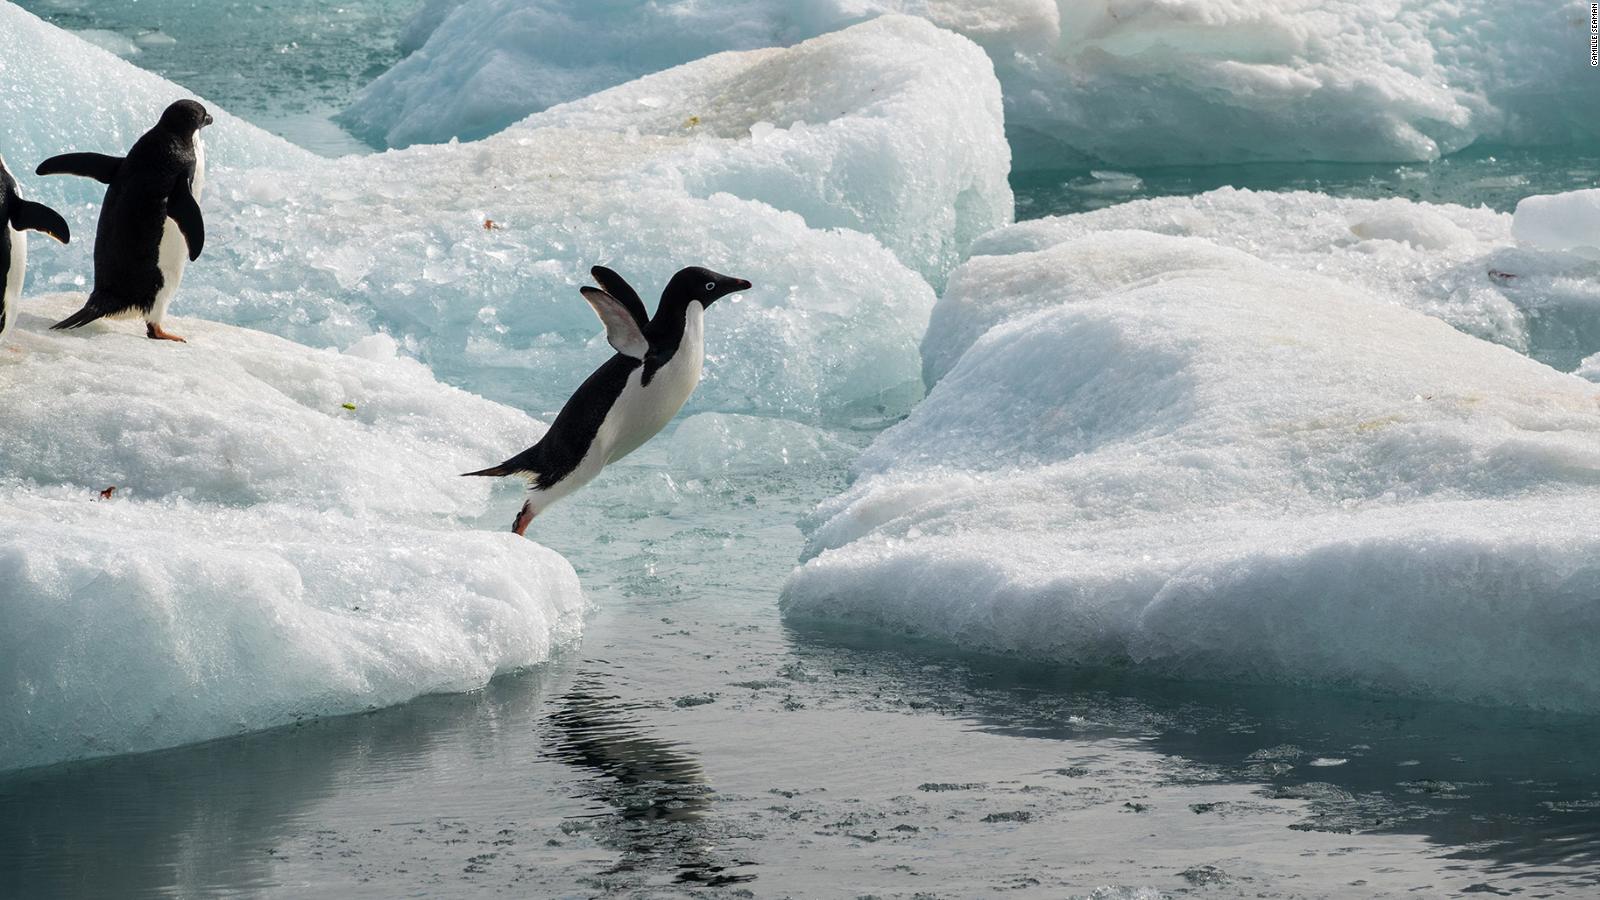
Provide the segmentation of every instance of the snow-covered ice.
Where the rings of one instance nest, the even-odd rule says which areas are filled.
[[[979,333],[908,420],[881,435],[856,464],[857,481],[810,518],[808,558],[784,589],[785,614],[865,622],[993,651],[1074,663],[1125,665],[1182,677],[1291,681],[1587,711],[1600,708],[1600,539],[1587,524],[1600,504],[1600,394],[1591,383],[1459,331],[1362,284],[1259,260],[1200,238],[1120,233],[1063,239],[1062,244],[975,259],[950,279],[948,335]]]
[[[507,532],[468,531],[462,522],[483,513],[491,487],[455,474],[536,438],[543,427],[525,414],[439,383],[380,335],[340,352],[303,347],[273,336],[200,321],[176,322],[190,345],[152,343],[128,323],[98,323],[76,333],[49,333],[48,325],[83,303],[82,294],[26,298],[11,350],[0,356],[0,602],[0,769],[161,747],[400,702],[424,693],[475,688],[494,674],[541,662],[579,631],[583,604],[575,574],[564,558]]]
[[[189,268],[174,312],[268,330],[308,344],[343,346],[374,332],[387,332],[444,378],[538,413],[553,412],[606,350],[591,311],[576,293],[592,264],[610,264],[635,283],[650,303],[677,267],[699,263],[753,280],[757,289],[713,309],[707,321],[707,371],[689,409],[773,415],[806,421],[894,416],[920,396],[918,342],[938,284],[975,236],[1010,220],[1012,204],[998,90],[984,55],[964,39],[912,18],[886,18],[787,49],[717,56],[553,110],[485,141],[334,160],[309,159],[299,153],[224,156],[213,165],[204,203],[208,224],[207,254]],[[80,43],[74,51],[42,56],[0,88],[7,109],[22,110],[35,86],[68,80],[70,56],[108,83],[126,75],[134,88],[153,77]],[[43,259],[34,283],[61,289],[82,287],[90,241]],[[32,18],[12,7],[0,7],[0,25]],[[55,152],[74,144],[53,133],[37,143]],[[82,204],[68,221],[87,229],[93,209]],[[53,111],[65,129],[70,109]]]
[[[1129,165],[1264,160],[1428,160],[1481,139],[1514,143],[1563,143],[1595,137],[1600,98],[1585,86],[1588,6],[1579,0],[1490,0],[1301,3],[1290,0],[1123,0],[1092,4],[1055,0],[850,0],[584,3],[577,0],[466,0],[443,17],[445,4],[430,2],[419,13],[406,41],[427,35],[426,43],[364,89],[343,119],[368,140],[390,146],[481,137],[555,104],[715,52],[787,44],[889,12],[922,16],[985,47],[1005,87],[1007,117],[1023,166],[1069,165],[1095,158]]]
[[[1136,283],[1154,267],[1166,267],[1163,254],[1177,254],[1193,266],[1228,269],[1244,254],[1291,269],[1313,272],[1365,288],[1384,299],[1436,316],[1470,334],[1500,343],[1567,371],[1600,348],[1600,262],[1513,241],[1512,216],[1486,209],[1394,199],[1370,200],[1337,198],[1310,192],[1263,192],[1225,188],[1198,195],[1139,200],[1081,214],[1035,219],[994,231],[973,243],[971,264],[956,272],[934,313],[923,347],[928,384],[943,376],[978,335],[1019,309],[1042,301],[1031,278],[1072,280],[1086,290]],[[1061,259],[1053,274],[1012,270],[999,255],[1045,248]],[[1020,279],[1019,284],[984,289],[989,279]],[[1079,261],[1067,242],[1081,238],[1086,242]],[[1162,236],[1205,238],[1204,242],[1162,240]]]

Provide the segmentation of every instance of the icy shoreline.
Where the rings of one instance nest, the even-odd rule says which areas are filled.
[[[190,344],[159,346],[124,323],[97,324],[76,333],[48,332],[48,323],[81,305],[82,294],[27,298],[12,352],[0,353],[0,459],[0,621],[0,770],[163,747],[401,702],[426,693],[480,688],[492,675],[539,663],[580,632],[584,603],[575,573],[560,555],[507,533],[466,530],[460,521],[483,513],[490,487],[461,480],[454,473],[537,435],[542,426],[524,414],[436,382],[424,367],[395,353],[393,342],[375,338],[341,354],[226,325],[178,320]]]

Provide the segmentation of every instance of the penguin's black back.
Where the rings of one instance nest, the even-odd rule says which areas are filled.
[[[129,151],[108,188],[97,227],[94,251],[94,304],[103,314],[133,308],[149,311],[163,282],[158,263],[159,248],[166,222],[168,198],[179,178],[192,182],[196,160],[191,140],[158,125],[140,138]]]
[[[626,386],[633,371],[645,363],[618,352],[593,372],[568,400],[545,435],[535,445],[484,474],[504,475],[530,473],[536,476],[535,485],[540,489],[547,489],[564,479],[574,471],[593,445],[601,425]]]

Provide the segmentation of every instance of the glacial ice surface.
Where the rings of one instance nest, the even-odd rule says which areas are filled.
[[[1600,97],[1585,87],[1588,5],[1579,1],[1493,0],[1296,3],[1283,0],[1122,0],[1092,4],[1053,0],[849,0],[583,3],[576,0],[467,0],[441,21],[438,3],[419,11],[412,35],[428,33],[427,42],[363,90],[343,118],[348,126],[376,144],[394,146],[487,136],[538,110],[714,52],[787,44],[889,12],[916,15],[969,37],[987,50],[1005,87],[1007,120],[1024,167],[1075,165],[1094,158],[1128,165],[1276,160],[1430,160],[1481,139],[1506,143],[1563,143],[1595,137]]]
[[[596,262],[619,269],[653,305],[661,285],[682,265],[700,264],[753,280],[757,289],[719,303],[707,318],[707,372],[690,409],[777,416],[808,422],[896,416],[920,395],[918,342],[941,279],[975,236],[1010,220],[1012,206],[998,90],[983,54],[964,40],[913,18],[886,18],[786,49],[713,57],[552,111],[481,142],[420,147],[378,156],[322,160],[289,151],[278,161],[223,156],[207,176],[207,254],[189,268],[174,312],[268,330],[307,344],[345,346],[376,331],[389,334],[443,378],[540,414],[553,413],[587,371],[610,353],[591,311],[575,291]],[[91,241],[36,258],[33,283],[63,290],[83,287]],[[76,76],[65,52],[33,59],[4,90],[13,105],[39,85]],[[148,77],[121,60],[79,44],[75,58],[109,83],[126,74],[135,87]],[[92,232],[93,208],[62,209],[76,228]],[[5,6],[0,22],[31,17]],[[71,179],[34,179],[27,188]]]
[[[855,484],[808,519],[808,557],[784,589],[785,615],[863,622],[991,651],[1070,663],[1124,665],[1180,677],[1289,681],[1591,712],[1600,707],[1600,540],[1587,524],[1600,500],[1600,393],[1593,384],[1459,331],[1376,290],[1303,268],[1269,264],[1202,238],[1121,232],[1062,238],[1062,243],[975,258],[949,282],[947,334],[978,333],[908,419],[882,434],[857,462]]]
[[[1036,288],[1053,281],[1071,282],[1083,293],[1136,283],[1168,265],[1163,256],[1171,253],[1191,267],[1227,269],[1246,256],[1364,287],[1376,296],[1437,317],[1472,335],[1498,342],[1564,370],[1574,369],[1581,359],[1600,350],[1600,261],[1513,240],[1512,217],[1484,208],[1414,202],[1398,198],[1374,200],[1336,198],[1312,192],[1263,192],[1225,188],[1198,195],[1139,200],[1085,213],[1023,221],[974,241],[970,263],[952,274],[950,284],[933,313],[923,347],[926,383],[937,381],[985,330],[1020,310],[1048,300]],[[1043,249],[1058,258],[1055,267],[1017,270],[1003,255]],[[1169,237],[1206,239],[1202,241],[1164,240]],[[1071,248],[1081,238],[1082,253]]]
[[[379,334],[338,353],[228,326],[180,319],[171,324],[192,342],[181,346],[152,342],[127,323],[98,323],[74,333],[50,333],[47,325],[81,305],[83,294],[26,297],[10,350],[0,359],[0,598],[0,770],[161,747],[405,701],[422,693],[478,688],[494,674],[540,662],[580,630],[583,603],[575,573],[560,555],[506,532],[465,530],[460,522],[482,514],[492,486],[455,474],[536,439],[543,427],[525,414],[442,384]]]

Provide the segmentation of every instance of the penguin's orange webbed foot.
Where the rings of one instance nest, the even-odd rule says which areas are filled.
[[[150,339],[157,340],[162,340],[186,343],[186,339],[180,336],[167,332],[158,325],[154,323],[147,323],[147,335]]]
[[[530,501],[523,505],[513,524],[513,532],[519,536],[525,537],[526,530],[537,514]]]

